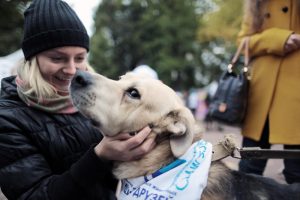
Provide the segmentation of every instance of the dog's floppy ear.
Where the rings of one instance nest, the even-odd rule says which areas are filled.
[[[191,145],[193,141],[194,127],[194,122],[195,124],[194,118],[191,112],[186,108],[182,108],[182,109],[170,112],[168,115],[168,118],[171,119],[171,124],[170,122],[167,126],[168,133],[169,132],[173,134],[170,137],[170,144],[172,152],[175,157],[179,157],[184,154]]]

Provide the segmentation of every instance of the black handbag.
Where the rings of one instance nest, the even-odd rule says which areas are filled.
[[[249,72],[248,68],[249,60],[249,36],[243,39],[226,71],[222,74],[219,80],[217,89],[209,105],[208,109],[207,118],[213,121],[218,121],[230,125],[241,125],[244,119],[246,113],[247,105],[248,94],[249,82]],[[241,53],[242,49],[244,49],[244,64],[243,69],[239,70],[234,68],[237,61]]]

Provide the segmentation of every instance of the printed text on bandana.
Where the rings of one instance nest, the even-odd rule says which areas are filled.
[[[201,194],[207,183],[207,177],[211,159],[211,144],[202,140],[193,144],[189,150],[185,154],[169,165],[161,169],[149,176],[122,180],[122,189],[120,195],[121,200],[137,199],[142,200],[152,200],[189,199],[200,199]]]

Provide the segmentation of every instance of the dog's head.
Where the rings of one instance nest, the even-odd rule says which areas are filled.
[[[160,81],[151,78],[143,77],[130,73],[123,76],[118,81],[112,80],[98,74],[78,71],[72,81],[71,88],[71,95],[75,106],[86,116],[91,119],[95,126],[104,134],[108,136],[113,136],[121,132],[135,132],[140,130],[147,125],[151,125],[153,132],[162,137],[169,136],[170,140],[171,149],[175,157],[182,155],[192,143],[194,130],[194,119],[192,113],[184,105],[182,101],[174,91]]]

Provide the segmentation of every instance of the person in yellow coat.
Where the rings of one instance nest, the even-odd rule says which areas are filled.
[[[249,96],[249,103],[246,117],[242,127],[243,141],[242,145],[247,147],[256,146],[263,148],[269,148],[273,144],[283,144],[285,149],[300,149],[300,0],[245,0],[245,4],[244,17],[241,30],[239,34],[239,40],[250,35],[249,49],[251,57],[251,76]],[[287,183],[300,182],[300,159],[287,159],[283,161],[285,167],[283,171]],[[248,173],[263,174],[267,160],[242,160],[239,165],[240,170]]]

